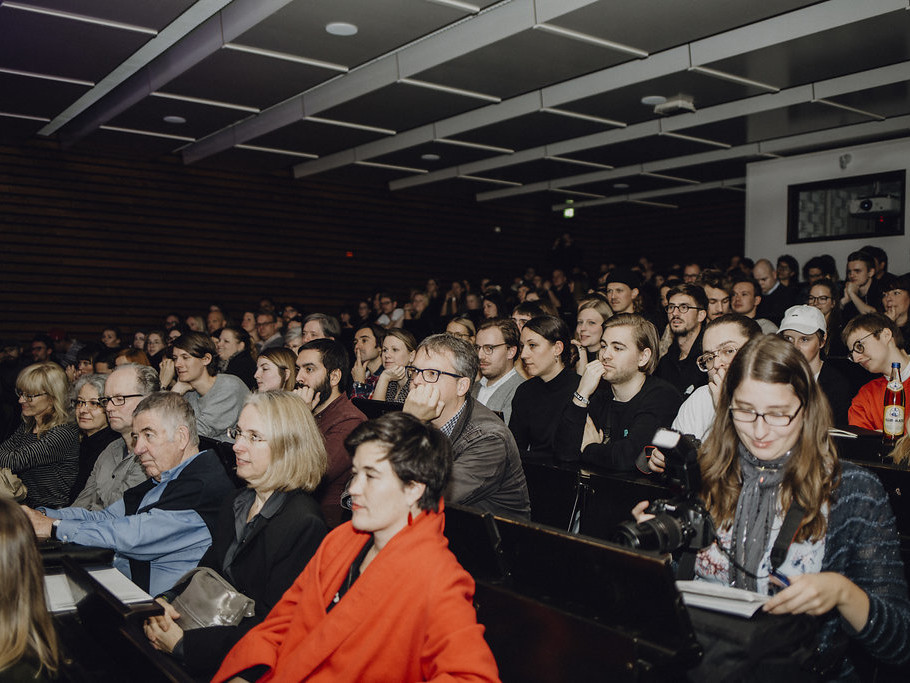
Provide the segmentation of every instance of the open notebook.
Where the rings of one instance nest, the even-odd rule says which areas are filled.
[[[696,581],[677,581],[676,585],[681,594],[686,605],[749,618],[768,600],[770,596],[705,581]]]

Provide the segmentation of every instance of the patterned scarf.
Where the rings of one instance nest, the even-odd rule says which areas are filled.
[[[733,567],[734,586],[752,591],[757,591],[757,582],[755,578],[763,558],[769,548],[772,525],[778,513],[778,494],[786,463],[791,455],[790,451],[774,461],[760,461],[740,443],[739,454],[742,482],[742,488],[739,496],[733,525],[732,550],[736,566]]]

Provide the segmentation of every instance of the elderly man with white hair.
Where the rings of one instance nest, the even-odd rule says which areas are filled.
[[[212,541],[211,530],[222,502],[234,489],[217,455],[210,449],[199,453],[195,414],[184,398],[171,392],[156,392],[144,398],[135,409],[132,422],[134,450],[149,479],[125,492],[122,498],[103,510],[94,511],[73,507],[60,509],[26,510],[39,539],[52,537],[62,541],[115,550],[114,566],[141,588],[155,595],[167,590],[185,573],[196,566]]]

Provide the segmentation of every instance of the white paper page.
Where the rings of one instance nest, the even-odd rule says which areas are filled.
[[[88,573],[118,598],[123,603],[128,604],[146,601],[151,601],[152,597],[135,584],[118,570],[113,568],[90,570]]]
[[[45,595],[47,608],[52,614],[75,609],[74,599],[65,574],[57,574],[55,575],[45,575]]]
[[[705,581],[677,581],[676,585],[682,596],[686,605],[749,618],[768,600],[770,596]]]

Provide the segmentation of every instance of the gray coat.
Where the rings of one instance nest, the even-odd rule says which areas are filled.
[[[471,396],[466,396],[467,404],[450,437],[453,445],[453,469],[445,494],[446,501],[473,507],[496,514],[526,519],[530,519],[530,503],[526,480],[517,446],[513,436],[503,421],[488,408],[480,404]]]

